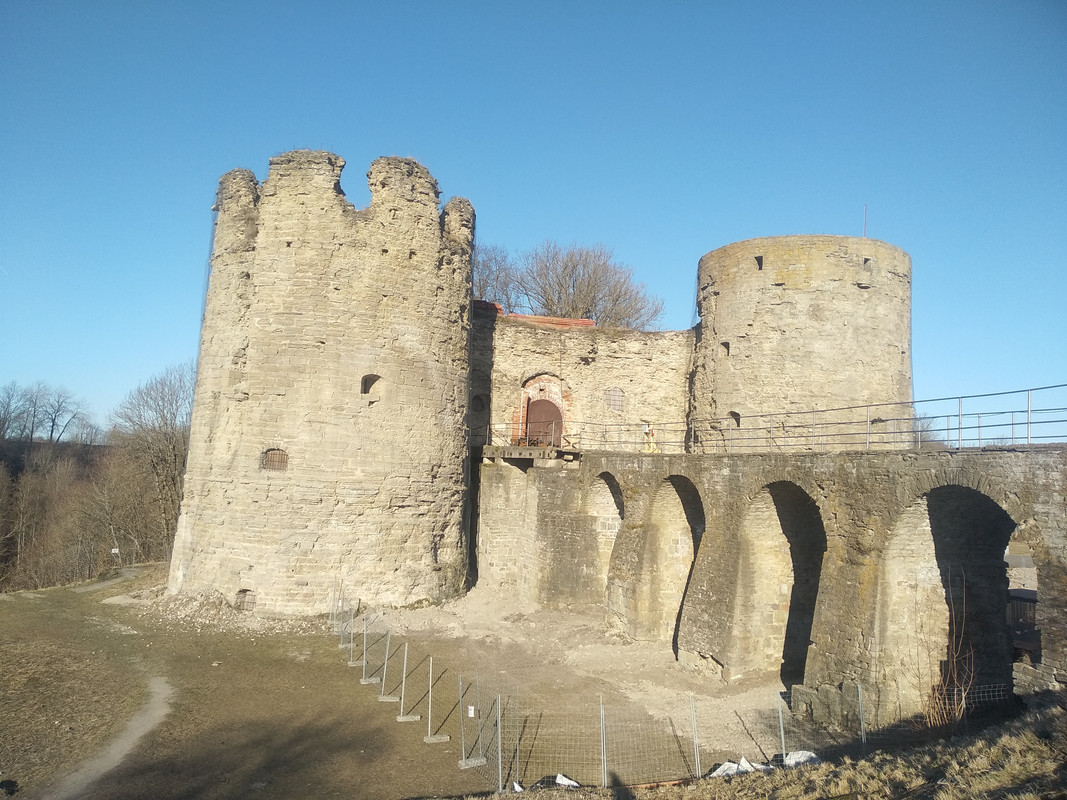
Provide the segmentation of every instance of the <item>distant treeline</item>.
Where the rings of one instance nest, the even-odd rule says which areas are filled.
[[[90,579],[107,567],[169,558],[178,515],[187,449],[195,371],[191,364],[168,369],[129,394],[111,416],[106,432],[86,423],[78,403],[70,393],[40,383],[28,388],[10,384],[0,388],[0,591],[40,588]]]

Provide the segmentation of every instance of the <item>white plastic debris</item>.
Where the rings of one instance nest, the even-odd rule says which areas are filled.
[[[706,776],[710,778],[725,777],[736,775],[738,771],[738,766],[736,763],[728,761],[720,765]]]
[[[783,763],[785,767],[789,768],[812,764],[819,764],[823,762],[814,752],[802,750],[791,752],[786,755]]]
[[[720,765],[706,776],[710,778],[721,777],[727,777],[742,774],[746,774],[754,772],[768,772],[774,770],[773,766],[761,763],[754,764],[746,758],[742,757],[738,763],[728,761]]]
[[[764,772],[772,771],[774,767],[764,764],[754,764],[749,761],[743,757],[738,764],[738,774],[744,774],[757,771]]]
[[[512,793],[521,793],[525,791],[522,785],[516,781],[512,781]]]
[[[579,788],[580,784],[559,772],[556,777],[556,784],[562,786],[573,788]]]

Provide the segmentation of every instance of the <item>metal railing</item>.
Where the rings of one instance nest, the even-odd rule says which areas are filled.
[[[548,424],[529,437],[520,425],[500,424],[479,427],[471,430],[471,445],[551,447],[573,450],[660,453],[804,452],[870,450],[960,449],[1002,445],[1038,444],[1067,441],[1067,383],[1021,390],[923,400],[906,403],[888,403],[673,422],[611,423],[574,420]]]

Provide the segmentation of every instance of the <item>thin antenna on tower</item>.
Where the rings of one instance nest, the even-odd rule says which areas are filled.
[[[864,204],[863,232],[863,238],[867,238],[867,204]]]

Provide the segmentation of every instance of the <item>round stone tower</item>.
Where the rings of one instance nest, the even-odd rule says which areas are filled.
[[[217,590],[229,599],[271,614],[326,612],[338,581],[348,596],[383,606],[453,597],[463,589],[467,561],[464,510],[467,494],[466,438],[471,250],[475,216],[468,201],[455,198],[440,210],[436,182],[423,166],[409,159],[382,158],[367,172],[373,200],[367,209],[356,210],[340,191],[341,157],[325,152],[298,151],[271,158],[269,176],[261,186],[247,169],[230,172],[220,180],[211,276],[202,333],[187,474],[169,584],[171,593]]]
[[[807,235],[761,238],[734,243],[706,254],[699,262],[697,305],[701,318],[692,385],[691,416],[697,435],[694,450],[705,450],[720,446],[723,440],[751,441],[740,430],[778,425],[783,428],[781,443],[792,441],[786,429],[794,422],[807,425],[809,419],[778,417],[774,423],[764,415],[891,403],[906,405],[886,408],[883,417],[910,416],[911,388],[910,323],[910,257],[899,248],[877,240],[842,236]],[[819,449],[848,449],[858,444],[838,424],[865,411],[815,416]],[[893,442],[890,429],[900,432],[904,424],[892,421],[876,431],[883,445]]]

